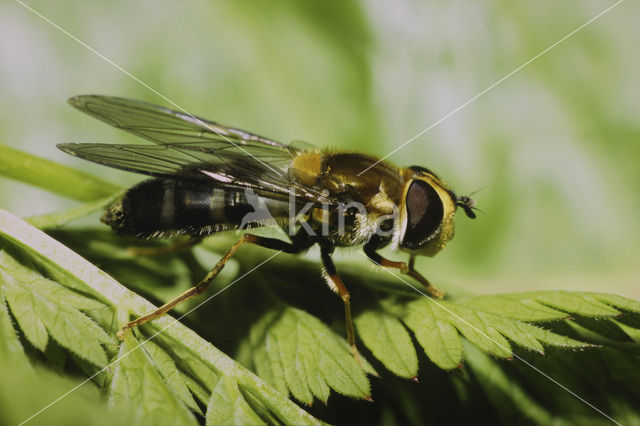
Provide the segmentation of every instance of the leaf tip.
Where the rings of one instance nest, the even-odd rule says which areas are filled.
[[[419,380],[417,376],[414,376],[410,378],[410,380],[416,383],[419,383]]]
[[[368,395],[363,398],[363,399],[369,402],[374,402],[374,401],[371,395]]]
[[[571,348],[572,349],[580,351],[590,350],[591,349],[595,349],[603,347],[603,345],[595,344],[590,344],[585,343],[585,344]]]

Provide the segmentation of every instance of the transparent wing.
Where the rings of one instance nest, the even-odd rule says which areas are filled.
[[[260,145],[273,147],[275,151],[280,150],[284,152],[296,151],[298,150],[289,146],[252,133],[222,125],[196,116],[140,101],[123,98],[93,95],[71,97],[68,102],[74,107],[110,125],[124,130],[158,144],[183,143],[204,144],[208,141],[226,142],[232,146],[251,146]]]
[[[319,189],[298,184],[290,178],[289,168],[293,157],[305,149],[284,144],[244,131],[228,127],[206,120],[143,102],[121,98],[89,95],[71,98],[69,102],[78,109],[102,121],[154,142],[159,145],[71,144],[59,144],[59,148],[72,155],[104,165],[129,171],[160,177],[216,181],[226,186],[249,187],[261,192],[267,191],[287,196],[289,194],[315,202],[332,203],[321,194]]]
[[[235,151],[223,150],[219,152],[187,144],[136,145],[100,144],[78,144],[71,143],[57,145],[60,149],[72,155],[100,164],[128,171],[159,177],[175,179],[185,179],[216,182],[226,187],[251,188],[260,193],[277,194],[284,197],[293,196],[314,202],[333,204],[319,189],[305,186],[291,180],[286,168],[274,170],[271,162],[268,167],[264,161],[265,154],[262,162]]]

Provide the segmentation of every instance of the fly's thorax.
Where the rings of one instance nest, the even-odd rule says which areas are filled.
[[[398,210],[404,179],[399,168],[366,154],[325,149],[320,151],[308,151],[299,153],[292,161],[289,174],[296,182],[313,187],[327,194],[327,199],[332,200],[334,204],[323,206],[316,206],[308,211],[306,215],[310,229],[315,233],[329,238],[336,246],[353,246],[365,243],[382,227],[385,234],[392,235],[394,228],[394,218],[399,217]]]
[[[316,185],[322,173],[323,167],[323,154],[319,151],[303,151],[298,153],[293,159],[290,168],[290,173],[292,179],[305,185]]]
[[[293,181],[327,191],[331,197],[339,200],[345,196],[361,200],[365,203],[379,191],[381,186],[385,186],[386,193],[394,199],[399,199],[402,186],[403,179],[398,168],[375,157],[366,154],[325,149],[321,151],[317,150],[300,152],[293,158],[288,172]],[[365,173],[361,172],[366,169]]]
[[[447,242],[453,238],[454,232],[454,217],[456,209],[456,203],[451,192],[439,178],[430,172],[419,170],[404,185],[400,210],[399,231],[397,237],[397,244],[401,250],[418,255],[433,256],[445,246]]]

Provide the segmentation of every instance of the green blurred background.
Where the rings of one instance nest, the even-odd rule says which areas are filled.
[[[614,3],[605,1],[528,2],[488,1],[377,2],[334,1],[234,2],[108,2],[28,1],[28,5],[189,112],[284,141],[300,139],[318,145],[384,155],[428,127]],[[592,289],[640,298],[640,220],[640,117],[640,25],[640,3],[626,1],[388,158],[400,165],[424,165],[442,175],[460,194],[483,188],[475,197],[485,214],[473,222],[462,215],[457,219],[457,235],[449,247],[433,259],[422,259],[418,267],[436,282],[448,280],[478,293],[542,289]],[[65,155],[54,147],[59,142],[129,142],[132,138],[73,110],[65,101],[69,96],[93,93],[124,96],[169,106],[166,101],[14,1],[0,3],[0,142],[129,185],[141,177],[95,165]],[[72,201],[5,179],[0,179],[0,207],[21,215],[40,214],[77,205]],[[341,256],[367,262],[356,253]]]

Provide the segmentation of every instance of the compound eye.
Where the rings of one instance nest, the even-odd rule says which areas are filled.
[[[427,243],[432,235],[436,232],[444,217],[444,209],[443,204],[436,190],[429,184],[421,180],[414,180],[409,187],[406,196],[407,225],[401,246],[411,249],[418,249]]]

